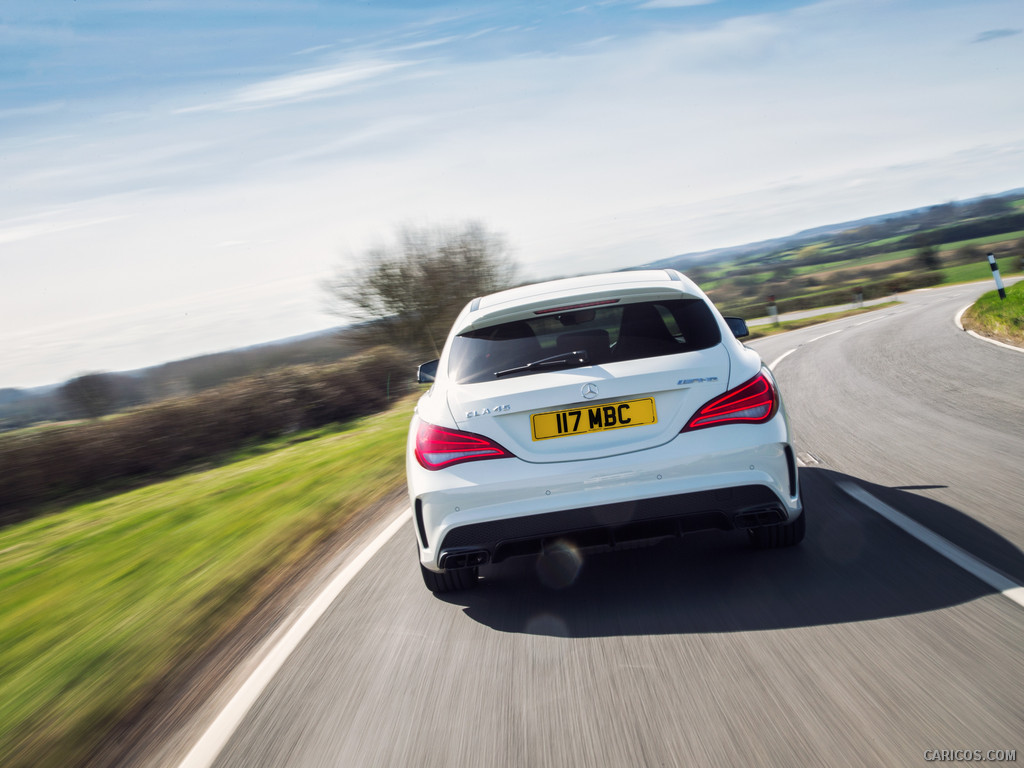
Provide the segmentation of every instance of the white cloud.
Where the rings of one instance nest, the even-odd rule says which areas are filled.
[[[315,278],[327,276],[334,261],[357,256],[404,224],[458,223],[473,217],[506,234],[534,278],[643,263],[675,254],[792,233],[800,228],[1024,185],[1020,100],[1012,99],[1024,60],[1011,45],[994,68],[988,46],[966,44],[977,30],[1009,28],[1007,5],[997,1],[923,11],[897,3],[873,3],[868,15],[855,3],[820,3],[813,8],[730,19],[704,27],[661,23],[643,36],[623,34],[598,46],[463,62],[453,56],[413,62],[394,53],[394,33],[363,59],[302,69],[212,96],[207,107],[175,112],[158,103],[97,105],[99,113],[134,111],[130,120],[79,120],[74,136],[39,144],[34,137],[69,132],[65,122],[3,139],[0,160],[4,278],[0,300],[0,329],[22,328],[18,358],[6,357],[0,385],[52,382],[84,368],[132,367],[156,356],[231,347],[331,325],[336,319],[323,315]],[[177,103],[199,103],[196,93],[178,94]],[[257,120],[246,110],[270,106]],[[60,323],[35,337],[32,328]]]
[[[47,102],[21,107],[16,107],[0,109],[0,120],[30,116],[46,115],[51,113],[58,112],[66,107],[66,102],[62,100]]]
[[[487,27],[465,35],[463,39],[468,40],[483,36],[494,32],[499,29],[496,27]]]
[[[304,56],[312,53],[316,53],[331,49],[331,45],[323,44],[325,45],[319,45],[308,47],[292,53],[293,56]]]
[[[105,216],[93,218],[62,218],[66,211],[55,211],[51,213],[40,214],[22,219],[17,219],[0,222],[0,244],[6,244],[71,230],[94,226],[118,220],[121,216]]]
[[[638,7],[642,9],[660,9],[688,7],[706,5],[716,2],[716,0],[648,0],[642,3]]]
[[[454,35],[445,37],[416,42],[394,47],[389,49],[390,52],[402,52],[446,45],[462,39],[467,39],[467,36],[460,36]]]
[[[219,102],[179,109],[179,113],[216,110],[244,110],[276,106],[316,98],[324,98],[333,95],[341,89],[371,80],[404,67],[410,66],[412,62],[377,60],[357,61],[311,69],[270,79],[240,88]]]
[[[29,386],[58,382],[87,371],[102,370],[128,370],[195,355],[211,353],[266,341],[266,336],[251,320],[252,307],[259,306],[260,313],[282,329],[282,336],[297,335],[311,330],[333,327],[337,322],[307,310],[317,299],[311,287],[315,276],[303,275],[280,281],[260,284],[241,283],[228,289],[204,293],[182,294],[169,301],[154,302],[120,311],[98,310],[88,316],[27,328],[8,327],[0,331],[0,345],[5,351],[5,365],[19,376],[4,385]]]
[[[346,64],[309,70],[272,79],[243,88],[236,92],[230,103],[241,106],[266,105],[291,101],[314,95],[324,95],[339,88],[376,77],[408,64],[403,62],[365,61],[352,64]]]

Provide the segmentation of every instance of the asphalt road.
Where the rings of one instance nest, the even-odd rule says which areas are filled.
[[[801,472],[809,530],[803,546],[789,550],[753,551],[742,534],[702,534],[652,547],[585,556],[577,568],[569,560],[513,561],[488,569],[480,589],[440,600],[420,581],[410,525],[393,537],[344,590],[284,664],[219,754],[217,766],[442,766],[925,765],[928,750],[1014,750],[1024,760],[1024,609],[850,497],[839,486],[852,482],[1024,584],[1024,355],[971,338],[952,323],[956,312],[989,286],[960,286],[906,295],[900,307],[751,342],[776,369],[805,468]]]

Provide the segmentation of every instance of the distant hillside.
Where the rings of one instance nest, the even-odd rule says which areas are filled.
[[[949,203],[811,229],[791,236],[713,252],[710,262],[706,254],[688,254],[655,262],[656,266],[680,268],[699,284],[722,311],[748,319],[766,315],[772,302],[780,312],[848,303],[854,295],[873,298],[949,282],[984,279],[991,274],[985,254],[993,252],[1004,273],[1020,271],[1024,254],[1024,189],[1004,194],[955,203]]]
[[[100,374],[109,385],[111,406],[115,410],[170,397],[192,395],[242,377],[257,375],[293,365],[333,363],[351,355],[358,346],[347,338],[345,328],[337,328],[223,352],[204,355],[136,370]],[[0,390],[0,431],[20,428],[41,422],[60,421],[84,417],[82,410],[62,394],[61,384],[29,389],[8,388]]]
[[[144,378],[156,396],[166,396],[195,393],[244,376],[249,376],[292,365],[335,362],[352,354],[357,346],[346,338],[344,329],[335,329],[288,338],[228,351],[199,356],[131,372]]]
[[[684,272],[695,266],[732,261],[754,259],[778,252],[802,247],[845,232],[872,230],[877,238],[908,234],[933,225],[937,216],[946,216],[948,220],[988,215],[1006,210],[1003,204],[1024,195],[1024,186],[994,195],[978,197],[959,202],[923,207],[806,229],[791,235],[742,245],[682,254],[639,265],[632,269],[673,268]]]
[[[14,388],[6,388],[4,389],[0,389],[0,406],[6,405],[11,403],[15,403],[31,395],[26,391]]]

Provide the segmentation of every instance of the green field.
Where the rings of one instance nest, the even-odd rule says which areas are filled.
[[[945,277],[944,282],[949,283],[968,282],[987,279],[993,279],[990,265],[987,260],[980,263],[968,264],[945,268],[942,271]],[[1006,257],[996,260],[1002,275],[1011,273],[1016,257]]]
[[[853,269],[858,269],[866,266],[903,259],[913,255],[914,251],[910,250],[894,252],[874,255],[850,260],[829,262],[824,264],[794,267],[794,274],[801,276],[809,275],[819,272],[826,272],[834,270]]]
[[[918,250],[910,248],[852,259],[845,260],[839,259],[821,264],[801,265],[795,254],[784,256],[781,263],[792,267],[794,276],[805,276],[838,270],[860,269],[869,266],[913,257]],[[1024,230],[996,235],[953,242],[937,244],[936,248],[941,252],[954,251],[967,245],[982,246],[1024,238]],[[713,272],[716,281],[709,287],[714,288],[724,279],[729,279],[728,269],[720,268]],[[885,245],[904,239],[903,235],[870,242],[868,246]],[[846,249],[841,246],[832,246],[821,243],[823,253],[841,253]],[[765,275],[765,280],[774,271],[775,265],[766,265],[765,272],[754,276],[761,279],[761,274]]]
[[[116,719],[154,689],[167,674],[240,619],[272,587],[276,576],[308,555],[354,511],[380,500],[404,478],[404,441],[411,409],[409,398],[390,411],[341,427],[290,437],[291,446],[65,510],[0,529],[0,766],[68,765],[82,760]]]
[[[902,282],[920,283],[923,273],[913,259],[917,253],[917,249],[908,249],[843,261],[838,260],[820,264],[802,265],[791,255],[785,256],[781,262],[765,264],[762,271],[743,276],[734,274],[736,268],[721,267],[709,273],[715,275],[715,279],[702,281],[701,286],[725,312],[747,316],[764,313],[763,304],[768,293],[774,293],[782,303],[795,301],[813,305],[825,302],[836,304],[845,303],[836,298],[837,292],[850,291],[855,287],[865,287],[875,296]],[[942,283],[969,282],[989,278],[990,270],[986,260],[980,259],[976,263],[944,267],[935,273]],[[983,247],[991,243],[1012,241],[1024,235],[1023,231],[940,245],[936,247],[949,261],[949,254],[968,244]],[[1000,269],[1005,274],[1012,274],[1018,260],[1012,255],[999,258]],[[792,268],[791,277],[780,280],[770,280],[780,265]],[[870,268],[892,262],[890,274],[879,274]],[[805,285],[803,278],[813,277],[819,285]]]
[[[962,319],[965,327],[984,335],[1024,347],[1024,281],[1020,281],[1006,289],[1006,299],[1000,299],[996,289],[985,294],[964,314]]]
[[[938,248],[943,251],[950,250],[955,250],[968,245],[982,246],[997,243],[1024,238],[1024,231],[1015,232],[1002,234],[941,244]]]
[[[913,248],[845,261],[836,261],[818,265],[794,267],[794,274],[801,276],[834,270],[854,269],[913,257],[916,252]],[[943,244],[938,247],[941,252],[954,251],[966,245],[982,246],[1013,239],[1024,238],[1024,232],[1007,234]],[[962,265],[966,267],[976,266],[983,269],[987,269],[987,261],[979,261],[977,265]],[[960,267],[945,268],[946,273]],[[957,278],[953,281],[960,281],[967,278]]]

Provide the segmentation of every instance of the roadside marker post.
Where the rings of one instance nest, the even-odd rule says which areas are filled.
[[[995,281],[1001,301],[1005,299],[1006,295],[1003,282],[1000,274],[996,260],[993,253],[988,253],[988,259]]]

